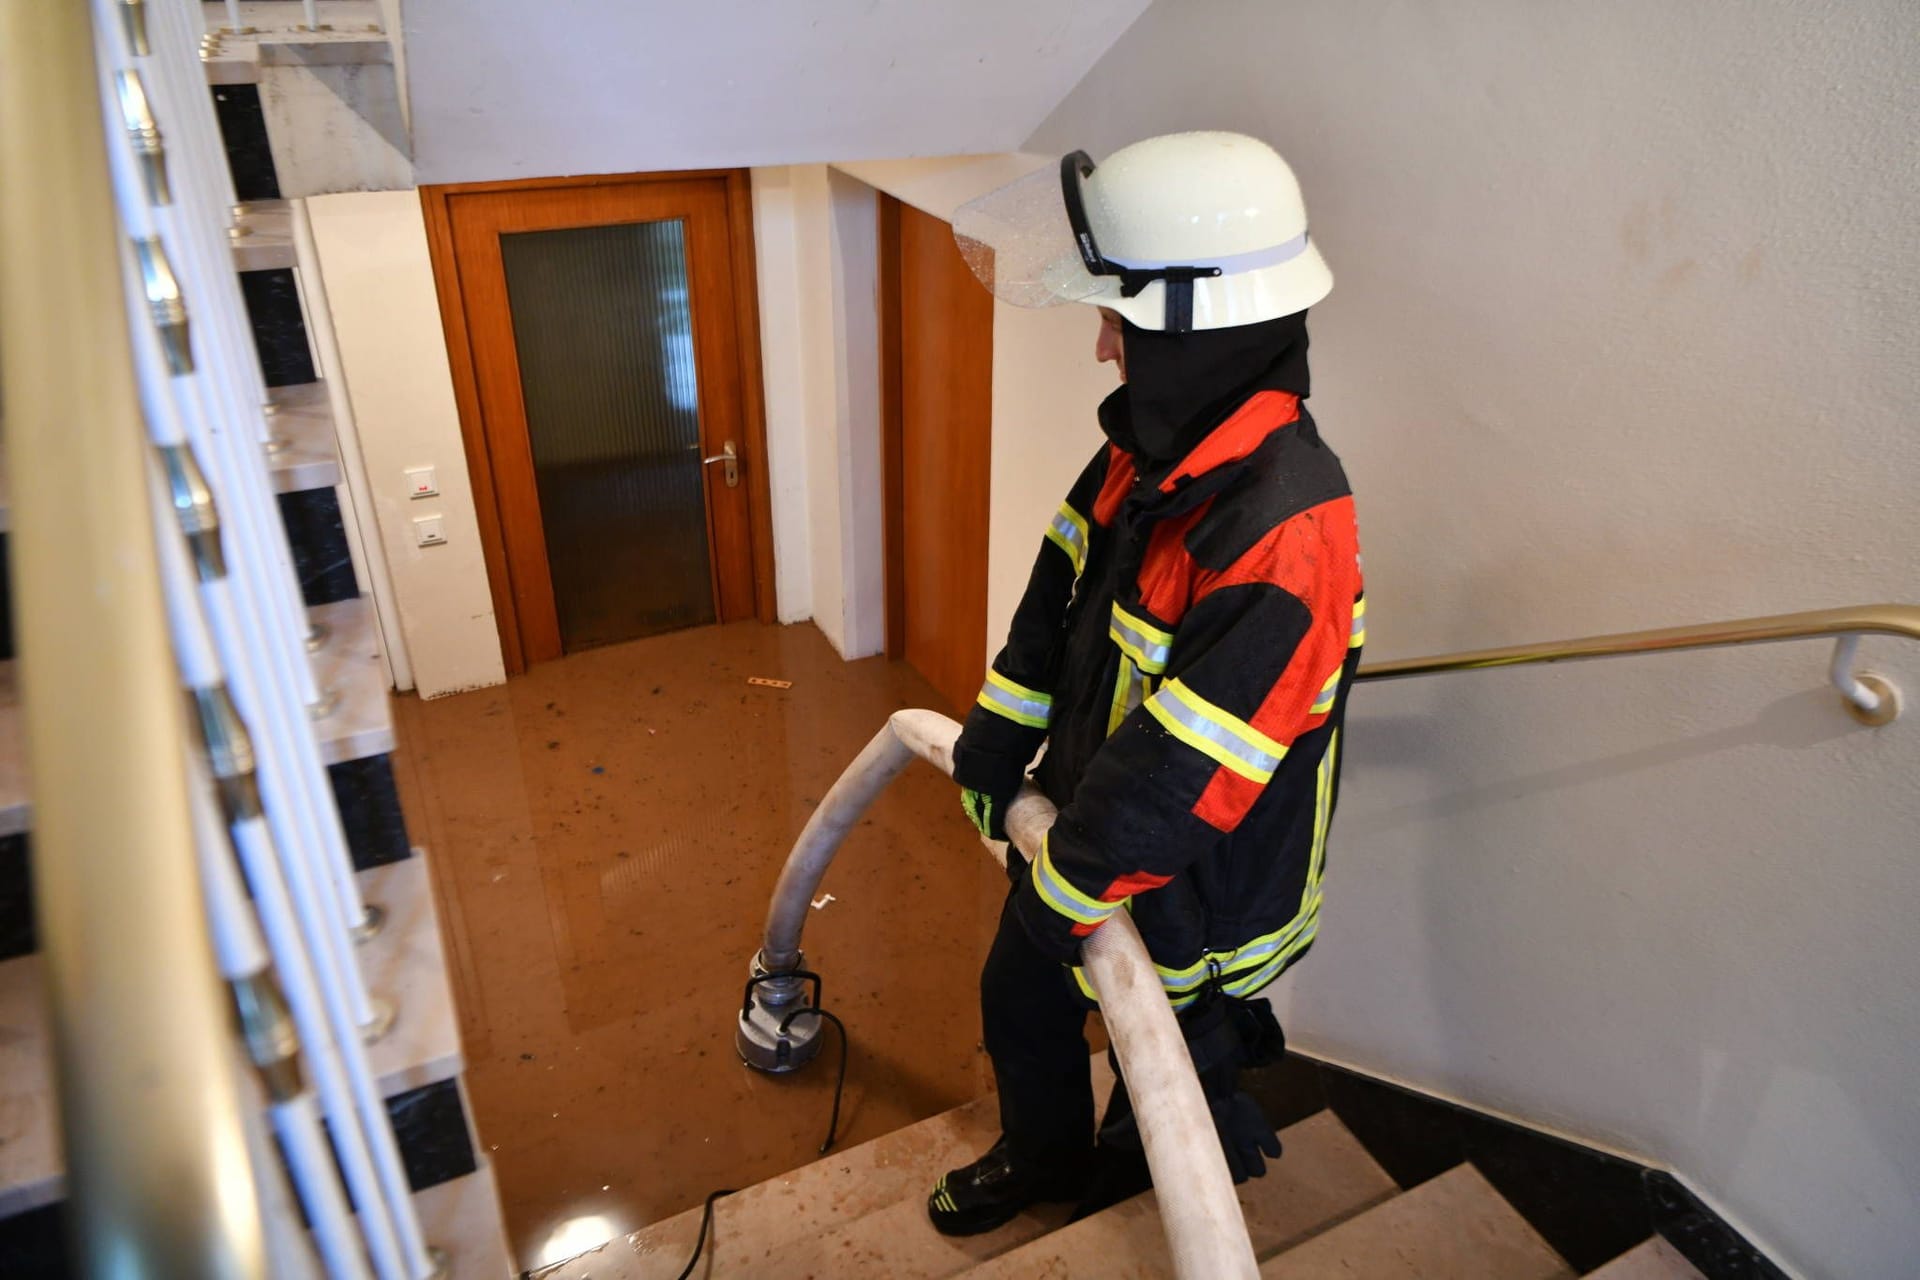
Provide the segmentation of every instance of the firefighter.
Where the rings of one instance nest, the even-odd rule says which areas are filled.
[[[1106,439],[1047,526],[1030,582],[954,752],[965,811],[987,838],[1005,840],[1005,811],[1040,754],[1033,781],[1060,809],[1040,856],[1031,863],[1010,849],[1011,890],[980,980],[984,1037],[998,1086],[1002,1136],[983,1157],[940,1178],[928,1200],[934,1226],[956,1236],[991,1230],[1040,1200],[1079,1201],[1084,1214],[1146,1186],[1145,1162],[1122,1081],[1096,1131],[1084,1021],[1097,997],[1077,963],[1081,946],[1114,912],[1129,909],[1183,1027],[1235,1181],[1260,1175],[1280,1149],[1273,1127],[1237,1084],[1241,1067],[1278,1059],[1284,1041],[1260,992],[1308,950],[1318,929],[1327,832],[1336,796],[1344,702],[1362,650],[1365,611],[1352,496],[1340,463],[1309,417],[1306,310],[1329,293],[1332,278],[1310,236],[1297,180],[1281,157],[1256,138],[1196,132],[1139,141],[1097,166],[1082,152],[960,208],[953,224],[964,257],[997,296],[1016,305],[1091,304],[1103,315],[1096,356],[1117,363],[1122,382],[1097,411]]]

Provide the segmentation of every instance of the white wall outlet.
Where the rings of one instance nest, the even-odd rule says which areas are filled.
[[[417,545],[421,547],[435,546],[445,544],[447,540],[444,531],[442,515],[430,515],[416,518],[412,521]]]
[[[438,496],[439,492],[434,467],[428,466],[405,469],[405,475],[410,499],[419,499]]]

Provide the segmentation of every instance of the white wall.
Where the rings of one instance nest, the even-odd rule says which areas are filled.
[[[958,5],[878,4],[870,0],[813,0],[801,5],[712,0],[697,5],[607,0],[534,8],[507,0],[406,0],[405,41],[417,170],[421,182],[818,162],[837,159],[1010,150],[1143,10],[1147,0],[978,0]]]
[[[973,198],[1026,175],[1040,167],[1058,163],[1058,158],[1019,152],[915,159],[891,159],[837,162],[833,167],[930,215],[951,223],[955,208]]]
[[[989,661],[1005,642],[1012,615],[1025,588],[1047,524],[1086,463],[1105,442],[1096,417],[1097,404],[1118,384],[1114,367],[1097,363],[1092,352],[1100,321],[1094,308],[1072,305],[1030,311],[996,301],[994,312],[987,647]]]
[[[988,594],[986,650],[990,659],[1002,645],[1047,522],[1102,439],[1094,412],[1098,403],[1116,384],[1113,368],[1099,365],[1091,354],[1099,323],[1092,308],[1071,306],[1029,311],[996,302],[993,319]],[[941,220],[950,221],[957,205],[1054,161],[1039,155],[1015,152],[973,156],[841,163],[834,168]]]
[[[884,587],[879,442],[876,211],[872,189],[820,164],[754,170],[756,248],[780,617],[784,622],[812,618],[844,658],[868,657],[884,647]]]
[[[1903,0],[1706,6],[1473,0],[1437,7],[1373,0],[1161,2],[1148,11],[1026,147],[1094,151],[1181,127],[1237,128],[1269,137],[1296,165],[1337,286],[1314,320],[1315,412],[1354,474],[1370,581],[1372,654],[1381,657],[1882,599],[1920,600],[1915,530],[1920,511],[1919,322],[1920,9]],[[1784,1262],[1823,1277],[1907,1276],[1920,1252],[1920,1094],[1912,1086],[1920,1026],[1920,951],[1909,917],[1920,896],[1920,715],[1878,732],[1855,727],[1820,686],[1825,650],[1799,645],[1369,686],[1356,693],[1324,934],[1282,1004],[1302,1046],[1669,1163]],[[1870,641],[1867,659],[1920,695],[1920,650]]]
[[[802,261],[804,244],[803,227],[813,227],[814,221],[805,218],[811,188],[799,171],[785,167],[752,170],[751,179],[772,523],[774,527],[777,612],[781,622],[796,622],[812,616],[812,559],[808,495],[810,484],[807,430],[812,372],[803,347],[812,319]]]
[[[424,698],[502,682],[504,673],[431,269],[420,199],[413,191],[312,196],[308,206],[349,393],[416,687]],[[408,498],[404,469],[434,465],[441,497],[417,501]],[[447,544],[422,549],[416,545],[411,520],[433,513],[443,516]]]

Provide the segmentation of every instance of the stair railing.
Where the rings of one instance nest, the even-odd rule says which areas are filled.
[[[1884,676],[1855,670],[1859,641],[1865,634],[1920,640],[1920,605],[1880,603],[1810,611],[1502,647],[1362,665],[1356,681],[1381,681],[1444,673],[1595,659],[1644,653],[1685,651],[1833,637],[1836,642],[1829,668],[1829,681],[1842,696],[1847,711],[1863,724],[1878,726],[1893,722],[1901,711],[1900,689]]]
[[[95,0],[97,44],[103,76],[139,73],[173,155],[168,198],[159,200],[128,152],[111,147],[121,219],[136,242],[166,261],[182,308],[171,345],[135,343],[145,381],[149,431],[165,468],[175,511],[203,540],[195,545],[191,579],[170,584],[199,606],[176,609],[176,618],[199,613],[216,664],[192,685],[212,754],[231,842],[246,876],[274,969],[236,992],[244,1011],[271,1016],[278,1029],[255,1053],[300,1200],[310,1220],[335,1227],[316,1239],[330,1275],[415,1280],[439,1269],[424,1240],[387,1112],[361,1040],[381,1034],[395,1012],[371,996],[353,954],[354,935],[368,920],[313,728],[334,697],[318,686],[309,653],[309,624],[268,475],[266,393],[228,243],[235,199],[197,50],[203,33],[199,6],[150,4],[144,47],[109,21],[117,0]],[[335,1175],[313,1123],[322,1114],[340,1170]],[[174,627],[177,652],[195,650],[192,622]],[[359,1216],[345,1219],[340,1176]],[[310,1074],[318,1106],[303,1086]]]
[[[308,623],[267,471],[265,393],[227,240],[234,197],[199,57],[202,6],[178,0],[96,0],[84,5],[7,4],[0,15],[0,186],[0,299],[21,697],[33,791],[36,912],[49,990],[70,1215],[82,1273],[421,1279],[444,1273],[445,1258],[425,1245],[394,1134],[363,1044],[393,1016],[368,993],[352,948],[374,914],[361,900],[313,726],[329,702],[309,660]],[[257,1079],[239,1078],[232,1029],[237,1021]]]
[[[12,586],[25,728],[35,782],[34,833],[36,912],[50,1005],[71,1217],[86,1274],[265,1275],[267,1254],[231,1037],[231,1006],[214,970],[188,787],[188,721],[155,567],[141,409],[126,327],[122,232],[111,195],[91,27],[83,5],[6,4],[0,20],[0,182],[11,195],[0,203],[0,317],[11,485]]]

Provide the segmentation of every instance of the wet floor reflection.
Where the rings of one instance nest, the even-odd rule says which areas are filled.
[[[815,628],[739,625],[669,635],[575,655],[493,689],[427,702],[399,699],[397,768],[415,841],[429,847],[469,1066],[467,1076],[482,1145],[495,1163],[518,1265],[533,1266],[697,1205],[710,1189],[749,1185],[814,1160],[828,1120],[834,1046],[797,1078],[765,1078],[740,1065],[731,1046],[733,1019],[779,865],[814,804],[892,709],[941,703],[917,673],[879,659],[843,664]],[[839,1141],[849,1146],[980,1096],[991,1077],[977,1042],[976,976],[1006,883],[971,836],[948,781],[918,765],[892,787],[849,840],[825,884],[836,899],[809,918],[805,951],[854,1039]],[[747,685],[754,675],[793,681],[790,691]]]

